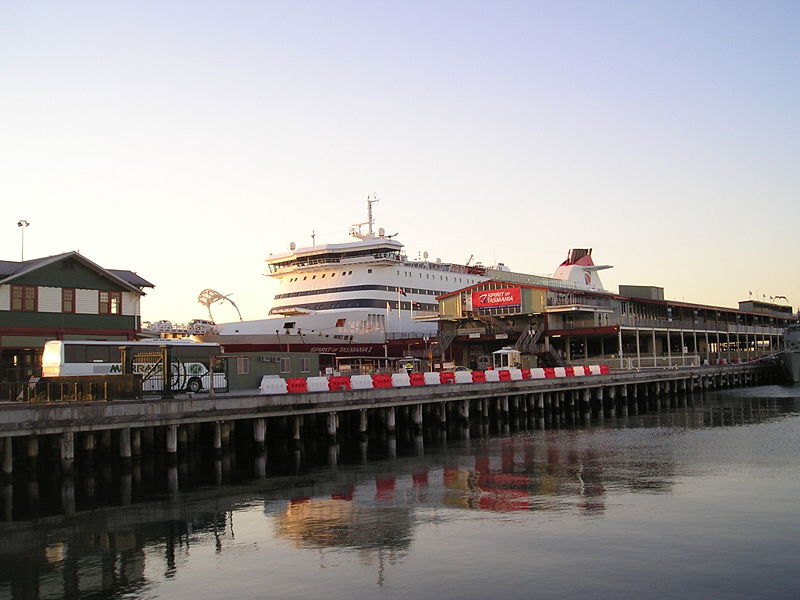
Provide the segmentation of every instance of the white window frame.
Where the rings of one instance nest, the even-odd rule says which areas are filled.
[[[249,375],[250,371],[250,357],[236,357],[236,371],[237,375]]]

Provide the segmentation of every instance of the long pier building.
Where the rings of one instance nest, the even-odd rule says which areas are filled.
[[[446,361],[472,368],[484,368],[492,364],[491,353],[507,345],[536,357],[538,364],[528,366],[581,365],[601,363],[624,369],[744,362],[775,353],[784,348],[783,334],[787,325],[798,320],[788,304],[753,300],[741,301],[736,309],[664,299],[664,288],[649,286],[620,286],[619,293],[570,287],[569,282],[525,274],[495,272],[492,279],[440,296],[438,316],[426,318],[438,321],[440,326],[437,344],[428,344],[424,350]]]

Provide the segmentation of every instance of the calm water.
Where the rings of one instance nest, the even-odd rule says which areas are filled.
[[[54,472],[30,481],[23,476],[3,489],[0,528],[0,598],[162,598],[196,600],[207,598],[452,598],[456,599],[515,598],[800,598],[800,389],[772,386],[695,396],[673,408],[543,430],[535,423],[494,424],[440,435],[346,442],[337,449],[316,446],[296,453],[271,449],[267,463],[240,450],[219,461],[198,456],[169,470],[159,461],[144,459],[128,474],[111,467],[67,481]]]

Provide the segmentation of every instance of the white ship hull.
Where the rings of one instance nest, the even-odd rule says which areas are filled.
[[[778,355],[778,359],[781,365],[785,375],[790,383],[796,384],[800,384],[800,351],[785,351]]]
[[[380,349],[392,355],[405,345],[408,351],[411,339],[423,346],[437,334],[438,297],[506,274],[513,275],[504,265],[490,267],[463,265],[428,259],[426,252],[418,260],[410,259],[403,253],[403,244],[380,230],[373,232],[372,204],[378,200],[370,199],[368,203],[368,221],[353,226],[350,234],[359,241],[297,248],[292,242],[288,252],[271,255],[266,259],[270,276],[278,280],[279,286],[267,318],[215,325],[215,331],[194,338],[220,343],[227,349],[248,350],[277,349],[328,352],[335,347],[337,353],[362,354]],[[564,286],[581,289],[603,289],[596,272],[609,266],[593,266],[590,250],[580,252],[561,266],[556,276]],[[394,352],[389,352],[384,346],[391,346]],[[365,233],[361,229],[365,224],[368,228]]]

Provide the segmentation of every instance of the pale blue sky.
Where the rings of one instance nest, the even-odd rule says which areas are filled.
[[[377,222],[404,242],[411,257],[423,251],[446,260],[502,261],[518,272],[551,273],[570,247],[593,247],[596,261],[616,265],[603,279],[614,292],[620,283],[661,285],[672,299],[732,306],[752,293],[788,296],[794,307],[800,304],[798,205],[800,142],[800,2],[223,2],[0,2],[0,233],[0,259],[20,259],[19,218],[32,222],[24,235],[27,258],[76,249],[104,267],[133,269],[157,285],[143,301],[142,318],[179,321],[205,315],[195,297],[206,286],[231,294],[248,319],[265,315],[275,286],[263,275],[263,258],[297,243],[344,241],[348,226],[364,218],[366,195],[378,193]],[[216,320],[233,319],[234,312],[219,308]]]

